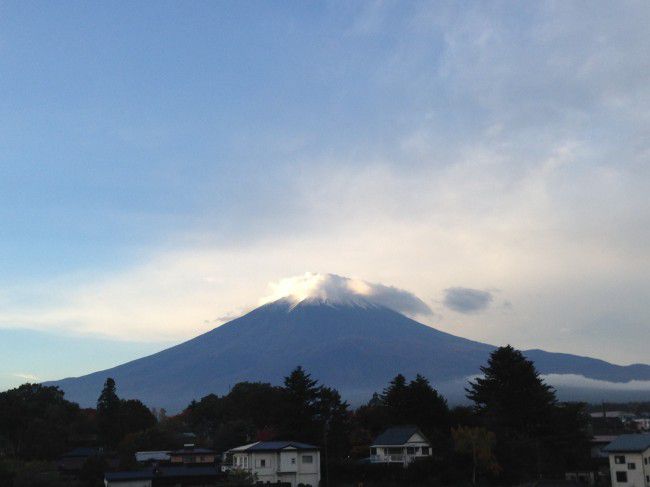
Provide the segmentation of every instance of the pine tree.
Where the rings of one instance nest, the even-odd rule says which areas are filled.
[[[320,437],[316,420],[317,408],[317,402],[320,390],[317,380],[312,379],[310,374],[306,373],[302,367],[298,366],[284,380],[283,393],[286,413],[284,417],[283,432],[288,438],[306,441],[314,441]]]
[[[97,401],[97,419],[100,435],[107,446],[115,447],[122,436],[122,428],[120,422],[120,400],[116,393],[116,386],[115,381],[108,377]]]
[[[540,476],[544,468],[545,443],[553,433],[553,419],[558,405],[553,388],[543,382],[531,361],[526,359],[521,352],[510,346],[506,346],[497,349],[490,355],[487,366],[481,367],[484,376],[470,383],[467,392],[467,397],[474,402],[475,410],[487,428],[497,435],[497,455],[503,467],[504,476],[501,480],[506,483],[518,482],[527,477]]]
[[[408,397],[409,393],[405,378],[402,374],[398,374],[389,384],[384,390],[381,396],[382,403],[386,410],[390,421],[393,425],[409,423],[410,422],[406,416],[408,404]]]
[[[484,417],[491,429],[506,430],[511,433],[526,436],[536,433],[545,425],[553,408],[557,402],[553,388],[543,382],[531,361],[526,359],[521,352],[508,345],[497,349],[490,356],[487,366],[480,367],[484,375],[469,383],[466,396],[474,403],[476,412]]]

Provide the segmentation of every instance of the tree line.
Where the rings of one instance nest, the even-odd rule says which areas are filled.
[[[475,484],[512,485],[527,479],[562,475],[567,470],[585,468],[589,460],[586,404],[558,402],[553,389],[542,381],[533,364],[514,348],[507,346],[493,351],[479,378],[470,382],[466,390],[471,405],[450,408],[443,396],[421,374],[411,378],[398,375],[364,405],[352,409],[335,389],[321,384],[300,366],[292,371],[279,386],[266,383],[244,382],[236,384],[226,395],[210,394],[189,404],[180,414],[167,417],[163,411],[151,411],[138,400],[118,398],[116,382],[108,378],[94,409],[84,409],[65,399],[62,391],[55,387],[27,384],[0,394],[0,455],[27,460],[52,460],[74,446],[100,445],[119,454],[123,468],[133,468],[135,450],[174,449],[186,441],[182,435],[192,432],[196,443],[223,452],[235,446],[260,440],[289,439],[319,445],[332,482],[366,481],[366,485],[386,483],[441,485]],[[369,456],[369,446],[374,438],[389,426],[416,424],[432,443],[432,456],[405,469],[379,469],[360,461]]]

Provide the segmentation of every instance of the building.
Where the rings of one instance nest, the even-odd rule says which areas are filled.
[[[300,484],[307,486],[318,487],[320,480],[320,452],[318,447],[304,443],[289,441],[261,441],[231,449],[225,454],[231,464],[227,468],[245,470],[253,474],[258,482],[283,482],[290,483],[292,487],[296,487]]]
[[[65,473],[77,472],[80,471],[86,461],[90,458],[99,457],[102,455],[102,451],[97,448],[85,448],[76,448],[63,454],[58,460],[57,465],[59,471]]]
[[[371,463],[400,463],[405,466],[417,459],[431,456],[432,451],[430,442],[419,429],[417,426],[408,425],[388,428],[376,438],[370,448],[370,459]]]
[[[217,455],[212,449],[197,448],[193,445],[185,445],[183,449],[173,451],[169,453],[170,461],[173,464],[193,465],[202,464],[214,464]]]
[[[620,436],[606,447],[603,451],[607,452],[609,456],[609,460],[611,480],[612,487],[626,486],[627,487],[650,487],[650,434],[626,434]]]
[[[59,472],[64,475],[73,476],[77,476],[82,469],[84,465],[89,459],[96,458],[100,458],[107,464],[109,468],[116,468],[119,464],[119,460],[115,454],[105,452],[99,448],[94,448],[80,447],[67,452],[57,459],[57,467]]]
[[[135,453],[136,462],[146,464],[157,463],[169,463],[171,459],[171,451],[139,451]]]
[[[133,471],[106,472],[104,478],[104,483],[105,487],[162,487],[166,486],[183,487],[212,487],[216,484],[218,480],[223,479],[224,475],[220,473],[216,467],[212,466],[156,466],[141,470]]]

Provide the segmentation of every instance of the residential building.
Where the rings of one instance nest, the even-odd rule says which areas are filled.
[[[80,471],[83,465],[89,458],[100,457],[103,452],[97,448],[89,448],[81,447],[68,451],[59,458],[57,464],[58,470],[62,472],[76,472]]]
[[[186,465],[195,464],[214,464],[217,455],[212,449],[197,448],[192,444],[188,444],[182,449],[173,451],[169,453],[171,464],[182,464]]]
[[[603,451],[607,452],[609,456],[611,483],[612,487],[650,487],[650,434],[626,434],[620,436],[606,447]]]
[[[431,444],[417,426],[408,425],[389,428],[380,434],[373,442],[370,448],[370,461],[373,463],[400,463],[405,466],[417,459],[431,456],[432,452]]]
[[[135,453],[136,462],[146,464],[155,463],[169,463],[171,459],[171,451],[139,451]]]
[[[253,474],[258,482],[283,482],[290,483],[292,487],[296,487],[300,484],[307,486],[318,487],[320,480],[320,452],[318,447],[303,443],[291,441],[261,441],[231,449],[225,454],[230,464],[227,468],[245,470]]]

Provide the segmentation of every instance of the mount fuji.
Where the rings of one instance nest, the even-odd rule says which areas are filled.
[[[373,392],[382,390],[398,372],[409,378],[420,372],[452,403],[463,401],[467,380],[480,372],[494,346],[451,335],[427,326],[377,302],[357,296],[353,299],[330,301],[321,297],[311,297],[298,301],[282,297],[195,338],[155,354],[109,369],[76,378],[69,378],[48,384],[60,386],[68,398],[85,406],[93,406],[105,380],[109,376],[116,380],[120,396],[139,399],[151,407],[164,407],[171,412],[180,411],[192,400],[211,393],[224,394],[239,381],[257,381],[278,383],[296,366],[301,365],[323,384],[337,388],[350,403],[357,404],[370,398]],[[533,350],[524,351],[563,399],[599,400],[625,397],[630,399],[650,396],[650,370],[650,366],[641,364],[622,366],[591,358]]]

